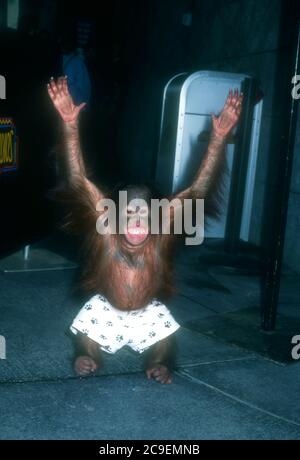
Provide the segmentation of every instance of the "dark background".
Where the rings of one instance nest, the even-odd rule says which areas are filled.
[[[19,0],[19,25],[17,31],[6,27],[6,0],[0,2],[1,74],[5,76],[7,83],[7,100],[0,102],[0,116],[13,116],[16,121],[20,143],[18,172],[0,176],[1,225],[0,230],[0,253],[3,254],[31,241],[36,241],[52,231],[57,222],[55,205],[47,198],[47,192],[55,183],[54,162],[51,152],[59,137],[59,123],[49,102],[45,86],[49,78],[61,74],[58,39],[62,32],[75,30],[78,20],[86,18],[91,22],[88,63],[92,79],[93,97],[89,112],[88,139],[85,145],[86,156],[97,178],[108,186],[120,179],[153,181],[155,172],[163,88],[170,77],[181,71],[214,70],[244,73],[259,78],[264,95],[262,124],[250,240],[255,245],[261,245],[262,228],[267,234],[270,230],[264,219],[268,199],[278,187],[283,126],[287,116],[285,102],[290,93],[288,60],[293,51],[296,20],[296,2],[275,0],[114,0],[98,2],[86,1],[78,5],[74,2],[47,0]],[[299,206],[300,134],[297,130],[285,241],[284,264],[293,270],[300,271],[300,248],[298,241],[300,227]],[[183,17],[190,13],[192,20],[190,26],[184,25]]]

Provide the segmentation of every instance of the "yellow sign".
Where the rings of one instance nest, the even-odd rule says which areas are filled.
[[[16,130],[12,118],[0,118],[0,173],[11,171],[17,169],[17,141]]]

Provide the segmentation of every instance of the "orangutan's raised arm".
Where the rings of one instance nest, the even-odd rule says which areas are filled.
[[[53,103],[63,122],[63,151],[58,154],[64,157],[60,159],[64,166],[64,174],[69,186],[76,184],[84,187],[89,195],[91,200],[96,204],[103,196],[102,192],[88,179],[80,144],[79,129],[79,116],[80,112],[86,104],[83,103],[78,106],[75,105],[69,92],[66,77],[61,77],[56,81],[52,78],[47,86],[48,93]]]
[[[175,197],[180,199],[180,201],[187,198],[208,200],[205,206],[206,214],[214,214],[215,210],[213,206],[208,205],[214,202],[214,196],[217,192],[218,186],[221,180],[221,176],[225,165],[225,148],[228,135],[237,124],[240,117],[242,107],[243,95],[236,90],[234,92],[230,91],[221,114],[217,117],[213,115],[212,118],[213,127],[208,147],[200,166],[190,187],[177,194]]]

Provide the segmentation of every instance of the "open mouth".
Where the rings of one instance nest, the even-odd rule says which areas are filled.
[[[128,234],[131,235],[147,235],[148,233],[147,229],[146,229],[142,227],[131,227],[133,228],[128,228]]]
[[[148,230],[146,228],[140,227],[131,227],[133,228],[129,228],[127,234],[127,239],[131,242],[135,244],[138,244],[142,242],[146,239],[148,234]]]

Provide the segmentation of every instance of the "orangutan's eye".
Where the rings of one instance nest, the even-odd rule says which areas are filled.
[[[132,208],[127,208],[126,213],[127,211],[127,215],[131,215],[135,214],[135,210]]]
[[[139,214],[142,216],[147,216],[148,214],[148,207],[141,207],[139,211]]]

